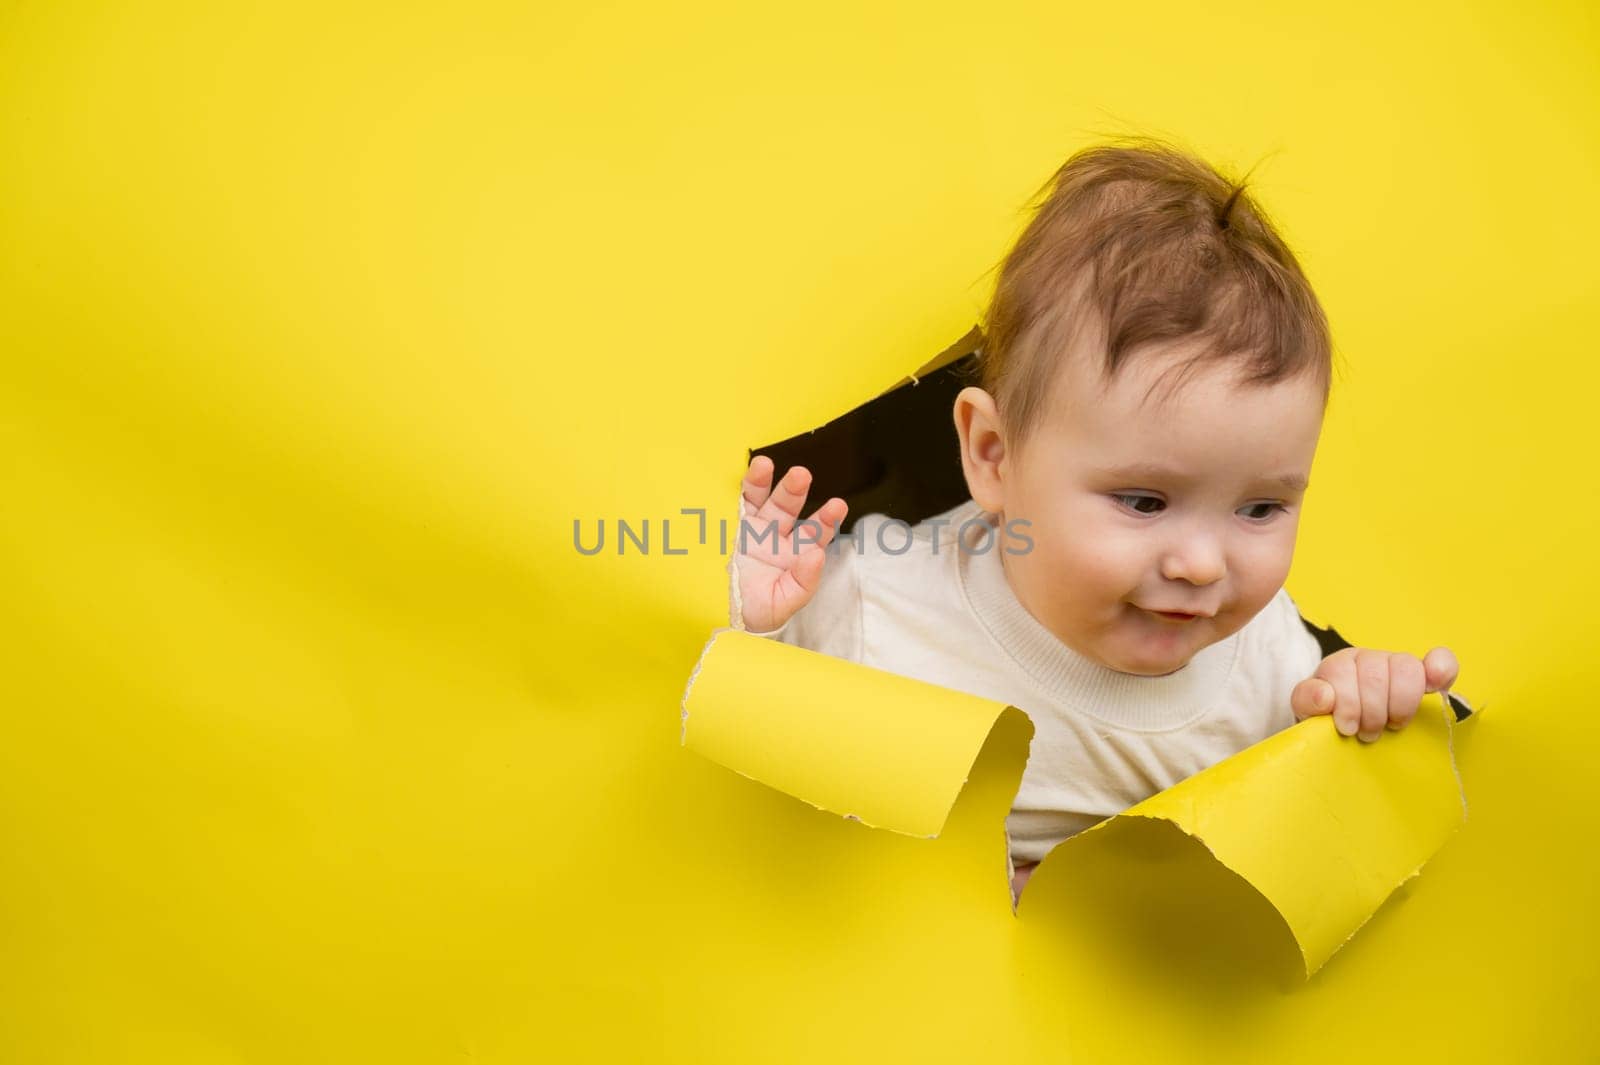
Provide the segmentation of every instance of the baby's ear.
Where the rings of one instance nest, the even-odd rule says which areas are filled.
[[[969,494],[985,510],[995,514],[1003,508],[1004,489],[1001,465],[1006,455],[1007,445],[1002,423],[994,400],[983,388],[969,386],[962,389],[955,399],[952,412],[960,442],[961,460]]]

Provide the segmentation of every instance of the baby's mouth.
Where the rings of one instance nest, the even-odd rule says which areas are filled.
[[[1201,615],[1186,612],[1150,610],[1146,608],[1140,607],[1145,613],[1162,620],[1176,624],[1185,624],[1199,619]]]

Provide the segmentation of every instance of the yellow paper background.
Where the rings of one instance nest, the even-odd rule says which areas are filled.
[[[1585,4],[1079,9],[1059,5],[535,8],[506,4],[241,7],[160,3],[12,5],[0,12],[0,489],[6,604],[0,666],[0,1060],[12,1061],[1043,1060],[1575,1060],[1600,1042],[1589,1000],[1596,987],[1592,805],[1596,501],[1590,478],[1596,291],[1597,27]],[[1459,690],[1489,710],[1456,751],[1472,810],[1462,830],[1309,982],[1257,896],[1135,822],[1078,868],[1050,914],[1019,922],[994,891],[1000,783],[960,800],[936,841],[848,823],[693,755],[678,744],[684,681],[726,608],[725,560],[715,550],[581,557],[572,521],[661,520],[686,508],[731,509],[747,446],[809,429],[896,381],[971,325],[1027,196],[1074,147],[1130,127],[1175,136],[1251,177],[1327,305],[1342,363],[1289,587],[1310,616],[1365,644],[1417,652],[1446,643],[1464,664]]]

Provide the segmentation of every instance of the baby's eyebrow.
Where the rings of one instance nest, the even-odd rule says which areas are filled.
[[[1285,474],[1271,477],[1266,479],[1271,483],[1292,492],[1304,492],[1309,488],[1308,478],[1298,474]]]
[[[1129,465],[1107,468],[1098,471],[1101,476],[1133,481],[1145,479],[1154,480],[1164,480],[1175,483],[1185,483],[1193,479],[1189,475],[1162,465],[1147,463],[1137,463]],[[1297,473],[1276,474],[1259,477],[1260,483],[1272,485],[1291,492],[1305,492],[1309,486],[1308,478]]]

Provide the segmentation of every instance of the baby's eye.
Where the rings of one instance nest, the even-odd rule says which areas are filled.
[[[1164,501],[1157,497],[1151,496],[1114,494],[1113,498],[1129,509],[1141,514],[1149,514],[1156,513],[1165,506]],[[1146,509],[1139,506],[1144,503],[1155,504],[1153,508]]]
[[[1263,522],[1271,517],[1277,512],[1287,510],[1282,504],[1266,502],[1260,502],[1249,505],[1241,510],[1244,512],[1261,511],[1263,507],[1265,511],[1246,515],[1253,520]]]

